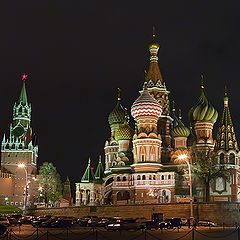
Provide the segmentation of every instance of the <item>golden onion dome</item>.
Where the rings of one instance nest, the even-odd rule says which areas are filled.
[[[127,122],[125,120],[125,123],[120,127],[119,128],[116,132],[115,134],[115,138],[117,141],[122,140],[132,140],[134,132]]]

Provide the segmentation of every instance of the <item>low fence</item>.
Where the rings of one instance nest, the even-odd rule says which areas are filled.
[[[4,235],[0,236],[0,240],[41,240],[74,240],[72,239],[81,240],[111,240],[116,239],[135,240],[166,240],[164,239],[173,240],[185,240],[222,239],[222,240],[229,239],[240,240],[240,228],[238,227],[229,229],[225,232],[221,232],[215,231],[206,232],[201,231],[194,227],[183,233],[176,228],[172,230],[163,230],[159,231],[145,230],[147,229],[141,230],[128,232],[124,231],[120,231],[116,232],[108,231],[98,228],[93,228],[87,231],[78,232],[70,228],[62,229],[58,232],[51,230],[43,230],[38,228],[32,232],[28,235],[23,235],[16,231],[16,232],[11,229],[8,230]],[[174,230],[177,236],[178,237],[170,237],[170,235],[174,235],[173,232]]]

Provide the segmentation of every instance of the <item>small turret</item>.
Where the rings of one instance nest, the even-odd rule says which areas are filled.
[[[179,110],[179,117],[174,116],[175,118],[176,124],[171,133],[174,139],[174,144],[175,148],[187,148],[187,137],[189,136],[190,132],[190,130],[186,127],[184,125],[181,118],[181,110]]]

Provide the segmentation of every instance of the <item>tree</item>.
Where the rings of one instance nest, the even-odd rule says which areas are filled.
[[[39,184],[41,188],[43,198],[46,206],[47,206],[49,202],[55,204],[57,200],[59,200],[62,194],[62,185],[59,173],[58,173],[56,168],[52,163],[44,162],[42,166],[40,167],[38,179],[39,180]]]
[[[195,177],[203,183],[204,187],[204,193],[205,201],[208,202],[210,201],[210,189],[211,185],[216,178],[218,177],[222,177],[228,181],[229,181],[230,173],[230,169],[226,169],[224,166],[220,166],[217,162],[217,158],[216,153],[212,151],[208,151],[207,153],[201,152],[194,152],[193,157],[193,161],[192,170]]]

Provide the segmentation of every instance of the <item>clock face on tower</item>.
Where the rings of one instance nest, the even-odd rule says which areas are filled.
[[[23,127],[20,125],[18,125],[14,127],[13,130],[13,135],[16,137],[20,138],[24,136],[24,132],[25,132]]]

